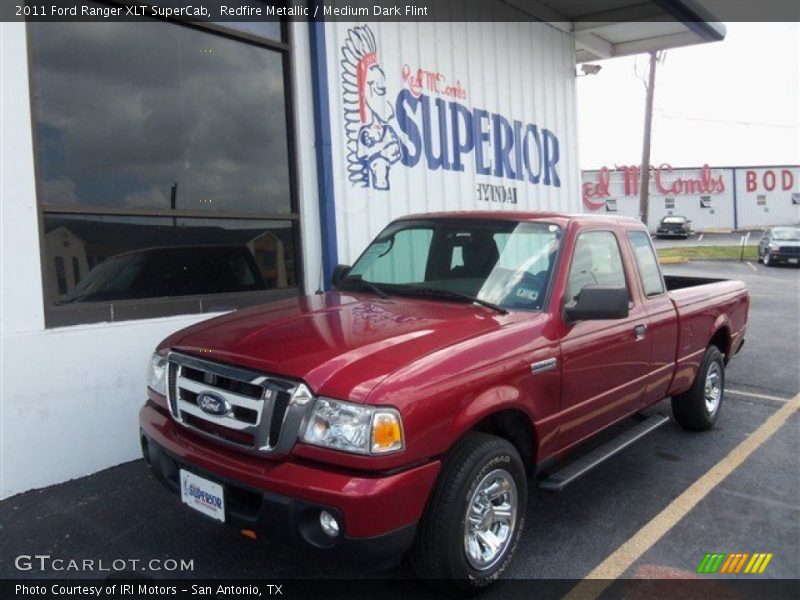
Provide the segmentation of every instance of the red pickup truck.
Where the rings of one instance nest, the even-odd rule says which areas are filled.
[[[523,530],[529,478],[546,490],[556,490],[667,420],[665,416],[640,417],[642,410],[670,396],[674,421],[690,431],[713,427],[724,399],[725,364],[743,347],[750,296],[742,282],[662,276],[647,230],[634,219],[548,213],[472,212],[410,216],[390,223],[351,267],[336,267],[332,291],[237,311],[178,331],[160,344],[150,363],[147,400],[139,415],[143,454],[158,479],[191,507],[252,537],[262,536],[361,558],[388,559],[408,552],[417,575],[467,589],[491,584],[507,568]],[[583,441],[622,420],[634,424],[612,440],[571,462]]]

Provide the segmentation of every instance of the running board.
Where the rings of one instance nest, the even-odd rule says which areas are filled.
[[[565,486],[621,451],[646,435],[659,428],[670,420],[669,416],[659,415],[653,415],[646,418],[639,423],[608,442],[602,445],[539,482],[538,487],[543,490],[551,492],[561,491]]]

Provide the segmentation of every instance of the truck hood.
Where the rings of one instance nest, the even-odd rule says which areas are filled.
[[[208,320],[178,332],[162,342],[160,348],[169,348],[204,358],[304,380],[316,394],[363,402],[374,387],[395,370],[439,349],[496,329],[519,318],[512,313],[502,315],[485,308],[462,303],[395,297],[380,299],[375,296],[355,293],[331,292],[325,294],[294,298],[276,303],[249,308]]]

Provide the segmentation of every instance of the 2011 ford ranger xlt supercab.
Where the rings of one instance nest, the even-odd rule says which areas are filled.
[[[255,537],[275,539],[362,558],[387,560],[408,552],[417,575],[467,589],[486,586],[508,567],[524,526],[529,476],[544,490],[560,490],[570,481],[669,419],[657,414],[635,419],[646,408],[670,396],[673,420],[688,430],[709,430],[717,420],[724,398],[725,366],[744,343],[749,300],[745,285],[737,281],[662,276],[647,229],[634,219],[548,213],[472,212],[409,216],[388,224],[351,267],[338,266],[333,274],[333,291],[240,310],[196,324],[164,339],[151,359],[146,403],[139,414],[143,454],[157,478],[193,509]],[[637,424],[576,460],[582,442],[622,420]]]

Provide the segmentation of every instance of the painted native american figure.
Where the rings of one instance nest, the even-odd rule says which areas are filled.
[[[389,174],[391,166],[401,159],[401,149],[395,129],[391,124],[394,120],[394,110],[387,93],[386,77],[378,61],[375,36],[368,26],[359,26],[350,29],[342,49],[341,63],[344,113],[347,142],[346,156],[349,179],[353,185],[381,190],[390,190]]]

